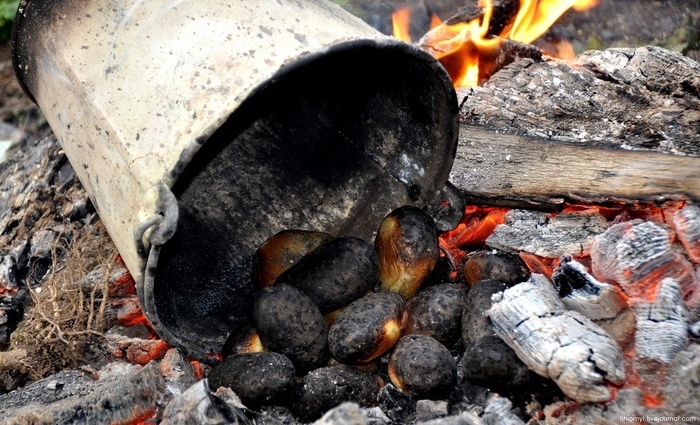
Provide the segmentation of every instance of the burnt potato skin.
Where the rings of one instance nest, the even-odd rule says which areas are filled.
[[[478,385],[487,386],[495,391],[507,394],[515,389],[519,389],[529,384],[535,376],[517,356],[514,350],[509,347],[502,339],[497,336],[488,316],[484,314],[492,305],[492,295],[506,290],[510,285],[497,280],[481,280],[471,287],[467,294],[462,317],[462,339],[465,347],[465,351],[461,363],[463,375],[468,381]]]
[[[498,280],[508,284],[509,287],[521,282],[527,281],[530,277],[530,273],[523,261],[517,255],[505,252],[480,251],[471,254],[465,264],[463,272],[469,286],[473,286],[478,282],[482,280]]]
[[[438,399],[446,397],[454,387],[457,377],[457,366],[455,361],[448,349],[433,338],[426,335],[415,335],[404,336],[396,345],[389,359],[388,370],[391,382],[400,390],[411,395],[419,398]]]
[[[406,303],[406,309],[407,321],[405,334],[423,334],[433,337],[446,346],[450,346],[458,340],[461,334],[462,315],[467,289],[464,285],[446,283],[425,288],[420,291]]]
[[[210,387],[214,389],[221,387],[229,387],[239,396],[245,405],[250,407],[262,405],[276,399],[280,395],[293,388],[295,383],[295,370],[291,361],[282,354],[270,352],[257,353],[235,354],[228,357],[213,368],[208,377]]]
[[[337,318],[330,328],[328,336],[329,348],[334,358],[343,363],[350,364],[360,364],[367,363],[387,352],[401,336],[405,325],[404,308],[404,301],[398,294],[391,292],[379,292],[359,299],[350,304]]]
[[[325,314],[346,306],[371,290],[378,280],[379,272],[379,263],[377,255],[372,245],[363,239],[349,237],[333,239],[323,244],[302,258],[277,278],[277,282],[289,284],[299,289],[315,302],[321,312]]]
[[[258,287],[265,287],[274,284],[278,277],[296,263],[307,254],[333,238],[329,233],[305,230],[289,229],[281,231],[267,239],[256,251],[253,257],[253,267],[252,280]]]
[[[298,372],[302,373],[324,365],[329,358],[329,354],[327,341],[328,327],[323,316],[313,301],[297,289],[289,285],[279,283],[262,289],[255,300],[253,308],[253,321],[261,341],[268,350],[283,354],[291,360]]]
[[[346,365],[337,365],[317,369],[306,375],[301,382],[294,397],[293,409],[300,418],[305,421],[314,421],[330,409],[344,402],[355,402],[363,406],[370,406],[375,405],[380,388],[381,381],[374,375],[356,369]]]
[[[223,346],[221,353],[224,358],[236,354],[262,352],[267,351],[260,340],[258,333],[251,322],[232,331],[227,338]]]
[[[379,276],[382,290],[395,292],[407,299],[417,292],[423,282],[430,274],[437,263],[439,256],[438,230],[431,216],[419,208],[411,206],[405,206],[396,209],[386,216],[379,227],[375,243],[380,265]]]

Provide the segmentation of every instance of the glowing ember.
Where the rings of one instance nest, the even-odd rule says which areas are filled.
[[[520,0],[520,6],[514,19],[508,21],[501,25],[492,26],[492,18],[499,21],[505,17],[493,16],[495,8],[491,0],[479,0],[479,6],[484,14],[470,21],[452,24],[440,24],[428,33],[421,42],[422,46],[439,60],[448,71],[456,87],[466,87],[475,86],[480,83],[480,69],[483,81],[483,70],[491,67],[504,38],[523,43],[530,43],[542,36],[564,12],[572,8],[578,11],[586,10],[596,5],[598,0]],[[411,41],[407,31],[410,14],[405,8],[394,13],[394,35],[404,41]],[[573,57],[573,50],[567,42],[558,42],[547,53],[565,57]]]
[[[531,253],[525,252],[520,252],[519,256],[525,263],[530,271],[534,273],[542,274],[551,279],[554,270],[558,265],[559,261],[556,259],[541,257]]]
[[[505,214],[511,209],[502,207],[482,207],[474,205],[466,206],[464,215],[461,222],[455,229],[440,235],[441,246],[448,246],[460,248],[465,250],[481,248],[485,243],[486,239],[491,235],[497,225],[505,223]]]

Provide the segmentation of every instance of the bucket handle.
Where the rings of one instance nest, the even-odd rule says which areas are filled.
[[[176,232],[179,214],[179,210],[176,197],[163,181],[161,181],[146,192],[142,203],[142,207],[138,214],[138,224],[134,233],[138,253],[142,258],[146,257],[151,245],[161,246],[171,239]]]

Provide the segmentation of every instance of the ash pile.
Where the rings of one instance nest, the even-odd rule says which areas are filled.
[[[259,285],[249,329],[233,329],[220,357],[209,365],[188,359],[154,335],[139,309],[128,272],[118,258],[55,140],[45,138],[4,165],[3,177],[22,175],[26,184],[5,186],[3,245],[17,248],[2,252],[2,340],[0,410],[7,423],[374,423],[486,424],[519,423],[608,423],[630,418],[691,418],[700,411],[697,376],[700,366],[698,311],[698,271],[700,238],[698,206],[682,202],[616,207],[573,206],[557,214],[466,205],[449,185],[432,217],[421,210],[406,206],[387,215],[373,242],[306,231],[285,231],[270,238],[256,253],[255,282]],[[67,261],[100,248],[101,255],[92,263]],[[36,203],[37,211],[19,213],[23,199],[50,200]],[[71,196],[57,197],[56,189]]]

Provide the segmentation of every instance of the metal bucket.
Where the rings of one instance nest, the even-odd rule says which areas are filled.
[[[144,313],[162,338],[198,359],[219,351],[228,333],[248,319],[254,289],[250,281],[250,258],[258,244],[284,228],[312,229],[370,238],[384,215],[401,204],[431,206],[448,177],[457,144],[457,100],[446,72],[432,57],[414,46],[384,36],[334,4],[323,0],[232,1],[170,0],[24,0],[20,5],[13,36],[14,68],[26,92],[39,104],[134,278]]]

